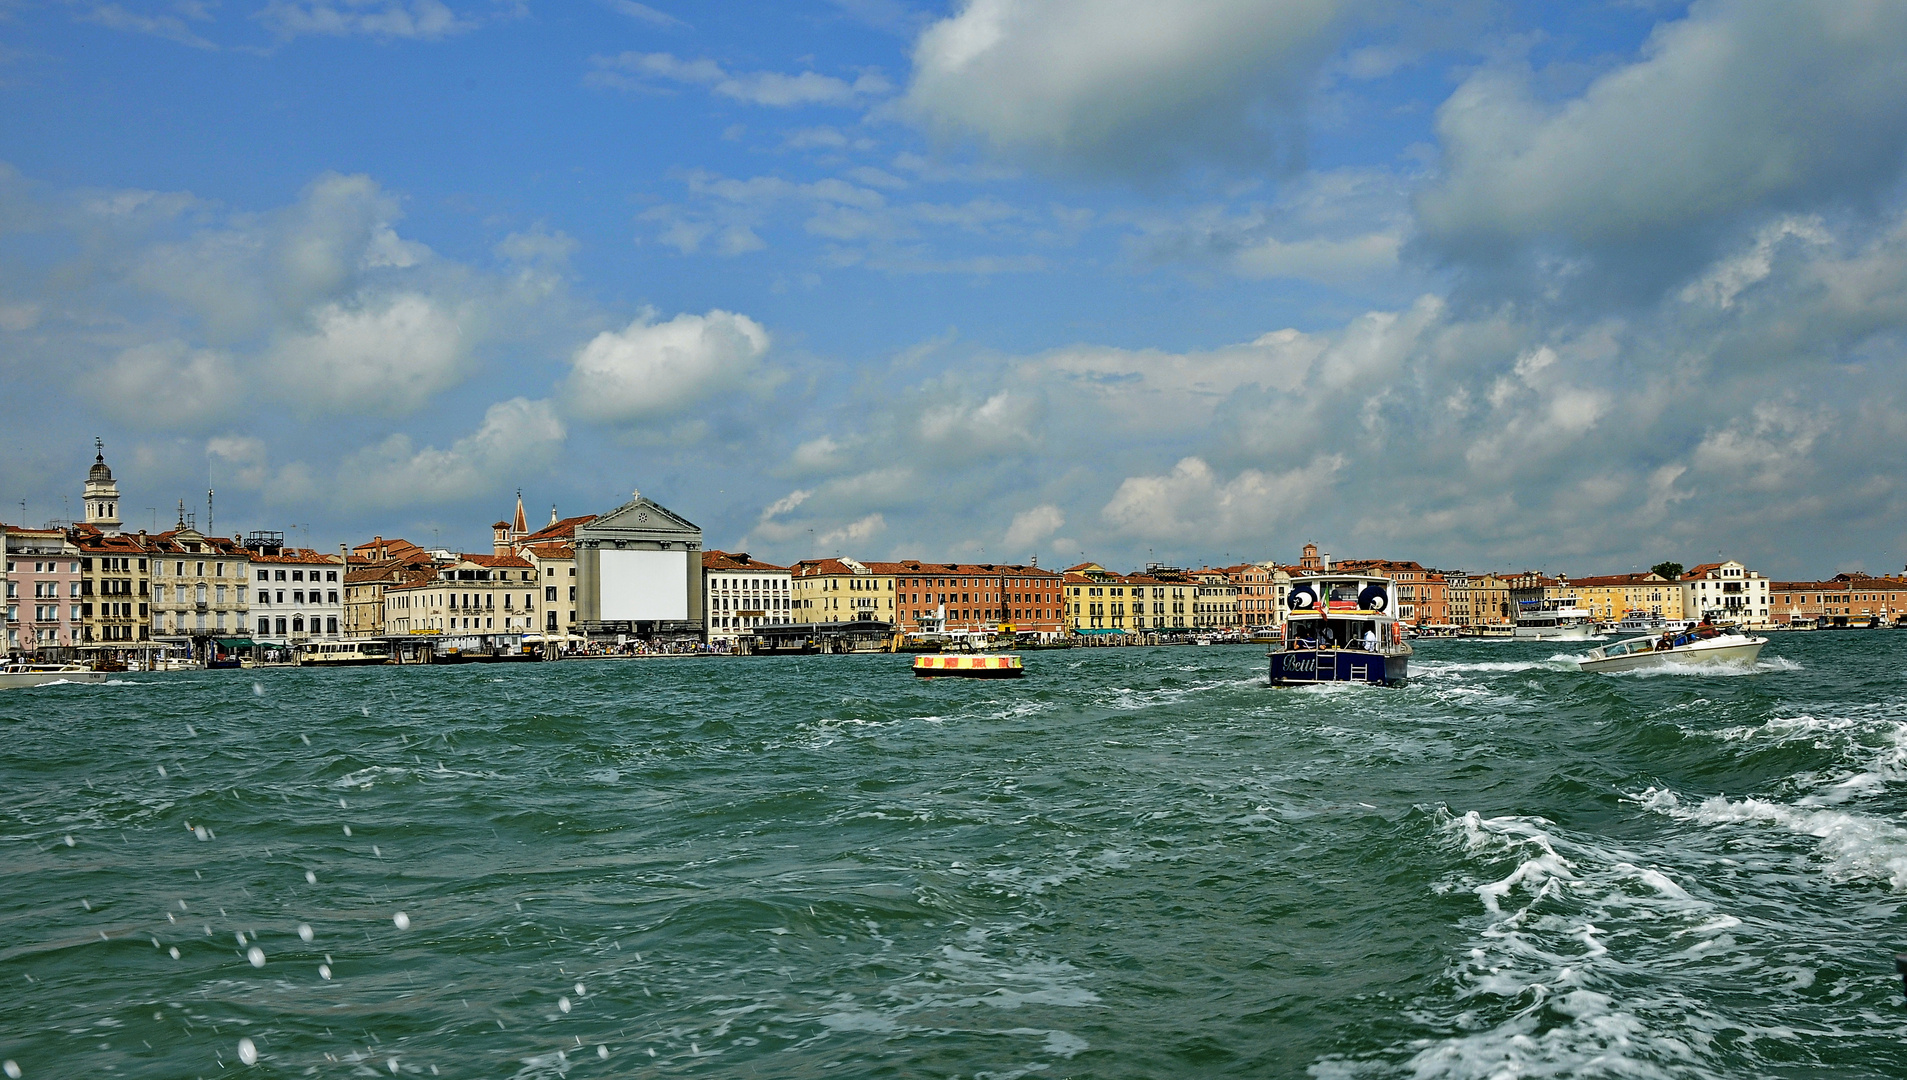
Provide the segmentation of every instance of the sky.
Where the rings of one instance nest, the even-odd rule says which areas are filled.
[[[1609,573],[1734,557],[1775,578],[1900,570],[1907,557],[1907,6],[1896,3],[1451,3],[1339,0],[787,0],[775,4],[615,0],[0,0],[0,521],[73,517],[96,436],[118,478],[127,528],[166,528],[215,490],[217,531],[277,530],[319,549],[380,535],[482,552],[520,490],[532,522],[614,508],[638,490],[703,527],[707,545],[784,563],[814,555],[1132,567],[1294,559],[1307,540],[1340,557],[1391,557],[1452,569]]]

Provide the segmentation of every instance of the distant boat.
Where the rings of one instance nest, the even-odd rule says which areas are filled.
[[[1520,639],[1586,640],[1594,633],[1595,625],[1592,613],[1579,607],[1574,599],[1546,599],[1540,601],[1524,602],[1533,605],[1522,609],[1518,614],[1514,636]]]
[[[913,674],[918,677],[949,677],[995,679],[1024,677],[1025,671],[1019,656],[998,654],[939,654],[935,655],[917,655],[912,663]]]
[[[108,679],[109,673],[90,669],[78,663],[53,664],[18,661],[0,666],[0,689],[37,687],[62,683],[103,683]]]
[[[1768,639],[1733,633],[1723,633],[1707,628],[1666,635],[1632,638],[1592,650],[1579,661],[1579,670],[1606,673],[1676,665],[1753,665]]]
[[[1611,631],[1625,635],[1676,632],[1688,629],[1696,624],[1694,620],[1671,620],[1663,618],[1659,613],[1633,610],[1626,612],[1622,620],[1610,627]]]

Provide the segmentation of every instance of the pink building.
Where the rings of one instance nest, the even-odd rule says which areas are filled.
[[[81,624],[81,581],[79,552],[63,531],[56,529],[28,529],[0,525],[5,537],[6,576],[5,580],[6,652],[10,654],[47,654],[50,650],[71,648],[79,642]]]

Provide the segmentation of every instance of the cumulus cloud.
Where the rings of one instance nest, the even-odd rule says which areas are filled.
[[[1196,158],[1264,158],[1295,143],[1300,91],[1335,45],[1343,7],[1334,0],[1290,0],[1273,4],[1244,0],[969,0],[957,13],[930,26],[915,43],[913,77],[904,102],[909,113],[944,134],[975,137],[997,153],[1059,166],[1105,172],[1154,172]]]
[[[1898,42],[1907,38],[1907,9],[1892,3],[1755,4],[1712,1],[1694,4],[1686,18],[1658,25],[1638,59],[1596,78],[1581,94],[1556,103],[1541,99],[1526,72],[1492,66],[1468,78],[1439,109],[1436,123],[1443,157],[1441,178],[1418,197],[1419,226],[1433,249],[1459,259],[1492,259],[1538,247],[1614,258],[1639,249],[1647,257],[1625,260],[1620,272],[1675,277],[1712,255],[1714,239],[1744,220],[1845,202],[1861,205],[1898,182],[1907,145],[1907,65],[1900,64]]]
[[[281,337],[268,356],[278,373],[268,390],[306,412],[344,411],[401,415],[414,411],[433,395],[462,381],[468,364],[468,338],[459,313],[448,311],[421,295],[397,295],[366,305],[328,304],[314,312],[309,329]]]
[[[1205,461],[1197,457],[1182,458],[1168,474],[1125,478],[1100,514],[1109,525],[1134,538],[1184,543],[1188,539],[1260,542],[1281,524],[1294,523],[1328,487],[1346,463],[1343,454],[1322,455],[1304,466],[1276,473],[1247,468],[1223,481]]]
[[[214,350],[195,349],[178,339],[135,346],[122,351],[99,372],[100,401],[124,422],[140,427],[191,428],[228,414],[241,398],[243,389],[230,356]]]
[[[416,448],[408,435],[396,434],[347,458],[340,472],[340,499],[382,508],[443,504],[470,498],[497,488],[499,476],[521,476],[547,467],[558,460],[568,431],[549,400],[534,401],[519,397],[490,405],[478,429],[445,447]]]
[[[721,395],[747,395],[760,391],[771,378],[762,362],[770,346],[770,336],[760,324],[746,316],[717,309],[700,316],[686,313],[656,324],[650,312],[619,331],[604,331],[576,352],[567,384],[568,408],[577,416],[604,423],[639,423],[667,419]]]
[[[208,22],[211,17],[204,3],[182,3],[175,5],[176,14],[135,12],[118,3],[97,3],[85,6],[80,16],[85,21],[116,30],[153,36],[201,49],[216,50],[218,46],[191,29],[191,21]]]
[[[851,80],[810,71],[788,74],[768,71],[731,72],[709,59],[684,60],[668,53],[625,52],[617,55],[593,57],[588,81],[596,85],[638,90],[669,82],[705,86],[719,96],[754,105],[779,108],[821,105],[850,105],[868,97],[885,94],[893,88],[879,73],[861,73]]]
[[[1029,548],[1053,536],[1065,524],[1065,514],[1058,506],[1046,504],[1020,512],[1014,516],[1005,534],[1004,543],[1007,549]]]

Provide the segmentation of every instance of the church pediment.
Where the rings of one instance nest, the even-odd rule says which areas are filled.
[[[652,542],[678,544],[698,550],[703,539],[701,529],[684,518],[646,498],[637,498],[575,529],[578,544],[586,545],[592,542]]]

